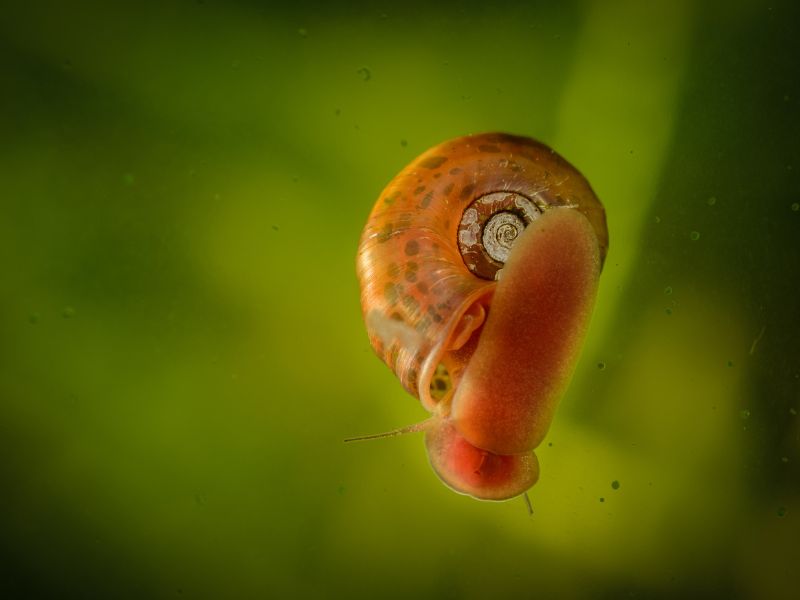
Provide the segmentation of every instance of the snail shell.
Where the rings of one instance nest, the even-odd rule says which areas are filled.
[[[583,176],[550,148],[532,139],[495,132],[453,139],[428,150],[403,169],[383,190],[365,225],[358,249],[357,266],[363,313],[372,347],[405,386],[434,417],[425,437],[432,465],[445,482],[458,491],[485,499],[502,499],[521,493],[539,477],[533,450],[545,434],[557,402],[571,374],[590,315],[597,280],[609,244],[604,209]],[[495,369],[514,382],[509,388],[486,370]],[[500,336],[487,342],[489,330]],[[494,304],[502,301],[502,312]]]

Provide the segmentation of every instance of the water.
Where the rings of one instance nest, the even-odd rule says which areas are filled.
[[[571,597],[704,595],[749,598],[793,597],[800,536],[800,364],[797,290],[800,230],[800,74],[796,63],[798,11],[792,3],[617,2],[422,4],[340,7],[299,2],[278,10],[254,2],[71,3],[38,2],[7,7],[0,25],[0,62],[4,76],[0,115],[0,255],[4,276],[0,298],[0,532],[4,586],[10,597],[246,597],[312,594],[322,597]],[[381,188],[415,155],[448,138],[492,129],[533,136],[552,146],[584,172],[607,209],[611,241],[595,312],[578,370],[539,454],[543,476],[531,492],[532,517],[521,499],[499,504],[478,502],[444,489],[426,463],[422,441],[417,435],[345,445],[344,438],[403,427],[426,416],[370,350],[359,309],[354,256],[361,228]]]

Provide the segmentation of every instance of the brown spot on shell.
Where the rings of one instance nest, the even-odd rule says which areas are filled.
[[[428,314],[432,317],[435,322],[440,322],[442,321],[442,317],[436,310],[434,306],[430,305],[429,305],[427,310]]]
[[[384,198],[384,204],[392,204],[402,197],[402,193],[400,190],[396,190]]]
[[[398,286],[395,283],[389,282],[384,285],[384,294],[386,298],[387,302],[393,305],[397,303],[399,292]]]
[[[462,172],[462,169],[458,167],[452,169],[450,169],[449,174],[452,175],[456,175]]]
[[[387,359],[387,364],[389,364],[393,369],[396,364],[399,356],[400,350],[400,345],[397,343],[395,343],[389,348],[386,359]]]
[[[416,240],[410,240],[406,243],[405,250],[405,254],[411,256],[415,255],[419,253],[419,242]]]
[[[447,184],[447,185],[443,190],[444,195],[449,195],[452,191],[454,187],[454,184],[455,183],[451,182]]]
[[[432,322],[428,316],[424,316],[419,321],[416,326],[416,330],[420,332],[424,332],[431,326]]]
[[[479,151],[483,152],[492,153],[498,153],[502,151],[498,146],[491,144],[480,144],[478,147]]]
[[[392,223],[386,223],[381,231],[377,235],[377,241],[380,243],[384,243],[389,240],[393,231]]]
[[[470,183],[463,188],[460,193],[459,196],[462,200],[466,200],[472,193],[476,187],[474,183]]]
[[[429,169],[435,169],[439,167],[449,159],[445,156],[432,156],[420,161],[419,166]]]
[[[425,186],[419,186],[414,190],[413,195],[418,195],[426,190]]]
[[[433,192],[428,192],[423,198],[420,203],[420,208],[427,208],[430,204],[433,198]]]
[[[405,295],[402,300],[402,303],[409,313],[416,313],[419,309],[419,303],[416,298],[411,295]]]

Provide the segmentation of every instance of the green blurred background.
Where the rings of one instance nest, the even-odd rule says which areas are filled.
[[[800,560],[800,300],[800,87],[798,10],[792,2],[540,2],[314,4],[204,1],[189,2],[34,2],[4,7],[0,19],[0,267],[0,584],[7,597],[204,598],[282,596],[463,598],[716,596],[793,597]],[[543,475],[531,494],[535,514],[529,518],[522,500],[487,504],[451,493],[431,473],[419,435],[345,446],[344,437],[387,430],[420,420],[425,413],[371,352],[361,319],[354,257],[360,230],[379,191],[408,161],[431,145],[455,136],[493,130],[536,136],[582,169],[608,210],[611,244],[592,327],[571,387],[539,455]]]

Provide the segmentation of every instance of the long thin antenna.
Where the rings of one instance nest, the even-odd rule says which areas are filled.
[[[426,429],[430,421],[428,418],[427,420],[400,428],[387,432],[376,434],[346,438],[344,442],[366,441],[371,440],[390,437],[418,432]]]
[[[524,492],[523,495],[524,501],[525,501],[529,516],[533,516],[533,509],[532,504],[527,492]]]

